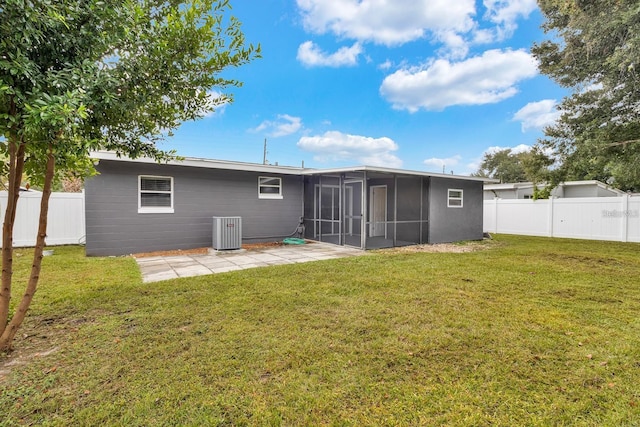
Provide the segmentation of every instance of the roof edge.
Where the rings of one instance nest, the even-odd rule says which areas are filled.
[[[128,162],[136,163],[157,164],[166,164],[170,165],[196,167],[214,169],[245,171],[298,175],[309,169],[300,167],[272,165],[267,165],[255,163],[208,159],[193,157],[181,157],[181,160],[171,160],[159,163],[154,159],[146,157],[141,157],[134,159],[124,156],[118,156],[115,152],[109,151],[95,151],[90,154],[91,159]]]
[[[266,165],[254,163],[220,160],[208,159],[192,157],[182,157],[182,160],[172,160],[161,164],[229,170],[257,172],[286,174],[291,175],[309,175],[339,173],[356,172],[373,172],[397,174],[453,179],[457,179],[490,183],[495,183],[500,181],[491,178],[435,173],[421,171],[402,169],[372,166],[361,166],[320,169],[289,166],[270,165]],[[152,164],[158,164],[156,160],[146,157],[141,157],[134,159],[124,156],[118,156],[114,151],[95,151],[90,154],[91,159],[101,160],[116,161]]]

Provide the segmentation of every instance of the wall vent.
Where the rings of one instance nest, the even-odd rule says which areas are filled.
[[[213,217],[213,232],[212,245],[215,250],[227,250],[240,249],[242,242],[242,224],[241,217]]]

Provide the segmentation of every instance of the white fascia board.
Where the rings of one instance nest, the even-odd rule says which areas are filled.
[[[265,165],[259,164],[186,157],[181,160],[173,160],[166,163],[171,165],[197,167],[215,169],[269,173],[285,174],[292,175],[304,175],[327,174],[358,172],[372,172],[444,178],[486,182],[498,182],[498,180],[489,178],[433,173],[419,171],[379,167],[363,166],[326,169],[318,169],[284,166]],[[114,152],[106,151],[98,151],[91,153],[91,158],[99,160],[108,160],[154,164],[159,164],[154,160],[149,158],[143,157],[132,159],[125,157],[118,157]]]
[[[302,173],[306,175],[329,174],[335,174],[355,172],[372,172],[407,175],[412,175],[426,177],[435,177],[453,179],[457,179],[473,181],[492,182],[498,182],[500,180],[488,178],[457,175],[434,173],[420,171],[390,168],[366,166],[358,166],[354,167],[346,167],[326,169],[305,169]]]
[[[167,162],[159,163],[153,159],[145,157],[133,159],[124,156],[118,157],[115,152],[103,151],[91,152],[90,158],[98,160],[109,160],[127,162],[154,164],[166,164],[179,166],[198,167],[202,168],[227,170],[256,172],[278,174],[299,175],[307,169],[296,167],[267,165],[248,163],[197,158],[189,157],[185,157],[181,160],[171,160]]]

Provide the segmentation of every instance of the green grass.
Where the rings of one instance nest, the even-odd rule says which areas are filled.
[[[0,425],[340,425],[589,425],[640,425],[640,245],[632,244],[508,236],[497,236],[487,250],[469,253],[375,253],[370,256],[250,270],[142,285],[134,260],[127,258],[85,258],[81,248],[56,248],[56,255],[46,258],[42,282],[21,337],[14,344],[29,356],[27,364],[16,366],[0,385]],[[29,251],[22,251],[20,275],[24,276]],[[53,348],[51,355],[33,355]]]

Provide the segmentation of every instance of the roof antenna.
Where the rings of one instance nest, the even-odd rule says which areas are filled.
[[[264,141],[263,156],[263,164],[266,165],[268,164],[267,155],[268,151],[267,150],[267,140],[265,137]]]

